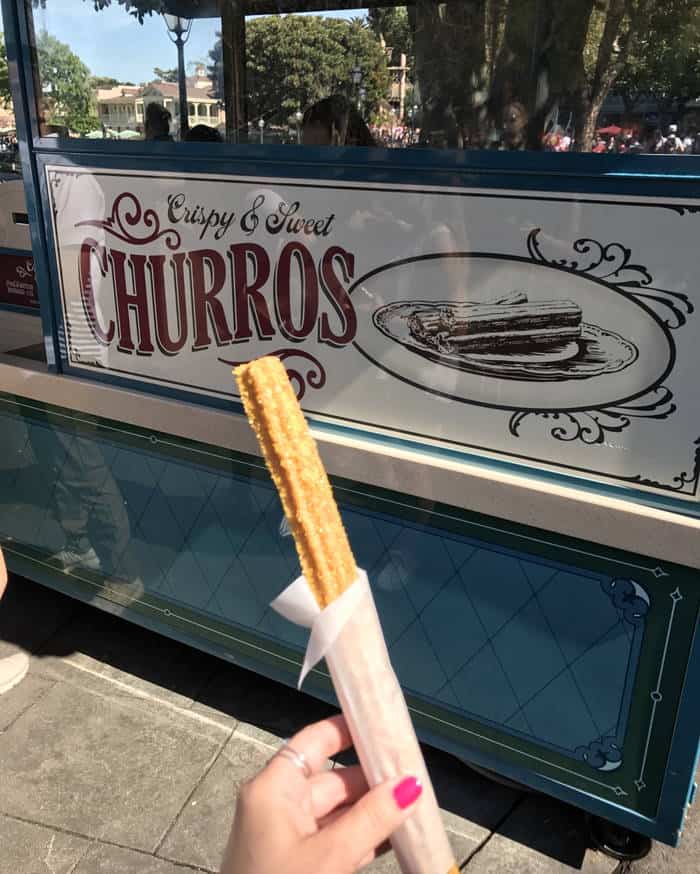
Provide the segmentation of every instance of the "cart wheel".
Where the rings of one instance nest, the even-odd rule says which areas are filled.
[[[467,767],[489,780],[505,787],[517,791],[527,793],[532,793],[535,791],[528,787],[517,782],[513,781],[490,770],[477,765],[472,762],[465,759],[460,759]]]
[[[643,858],[650,852],[652,845],[650,838],[627,829],[602,818],[591,816],[589,820],[589,836],[594,847],[606,855],[621,861],[631,861]]]

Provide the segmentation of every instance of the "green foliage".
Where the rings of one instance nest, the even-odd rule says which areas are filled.
[[[372,112],[385,97],[389,82],[386,58],[373,32],[364,26],[362,21],[289,15],[254,19],[247,22],[246,39],[247,85],[250,119],[262,117],[269,123],[286,123],[289,116],[334,93],[341,93],[355,99],[355,87],[352,82],[352,69],[356,66],[362,70],[362,86],[366,91],[365,106],[368,113]],[[219,38],[210,53],[211,63],[209,69],[214,85],[214,96],[223,101],[222,46]]]
[[[90,82],[93,89],[99,89],[97,88],[105,89],[115,87],[122,84],[129,85],[134,83],[123,83],[113,77],[103,76],[91,76]]]
[[[4,38],[4,34],[0,32],[0,104],[5,103],[9,103],[11,100],[8,66]]]
[[[662,101],[700,96],[700,0],[666,0],[663,4],[657,5],[651,14],[648,27],[639,36],[636,44],[626,61],[616,82],[616,89],[628,102],[632,102],[639,94],[646,94]]]
[[[405,54],[409,60],[409,65],[413,67],[414,45],[413,33],[409,20],[407,8],[404,6],[388,7],[389,8],[374,7],[368,10],[367,19],[370,27],[378,38],[383,38],[387,47],[392,49],[391,60],[391,65],[399,65],[401,53]]]
[[[44,110],[47,123],[61,125],[77,132],[83,133],[95,128],[99,123],[94,110],[94,98],[90,72],[86,66],[67,44],[61,42],[43,30],[39,35],[36,43],[40,80],[43,94]]]
[[[178,72],[177,68],[164,69],[157,67],[152,69],[155,76],[158,81],[172,83],[176,83],[178,80]]]

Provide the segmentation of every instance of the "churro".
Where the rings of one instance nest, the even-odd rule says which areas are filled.
[[[278,358],[266,357],[238,367],[235,371],[244,408],[257,436],[289,522],[307,585],[319,608],[318,622],[337,621],[338,612],[324,610],[354,585],[352,611],[346,614],[342,626],[334,628],[331,647],[323,651],[337,697],[348,723],[358,757],[370,786],[407,774],[415,776],[423,785],[423,795],[412,816],[396,830],[390,839],[402,871],[408,874],[455,874],[454,861],[433,788],[398,680],[393,670],[366,574],[357,568],[332,490],[314,441],[283,366]]]
[[[268,356],[240,366],[234,371],[246,413],[254,429],[278,492],[293,535],[303,572],[320,607],[326,607],[353,583],[357,574],[357,568],[329,481],[316,446],[281,361],[277,357]]]

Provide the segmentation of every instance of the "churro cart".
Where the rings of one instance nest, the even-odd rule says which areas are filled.
[[[265,675],[296,684],[306,634],[271,611],[268,604],[299,571],[282,512],[236,395],[231,367],[266,353],[281,358],[322,450],[358,561],[369,573],[393,661],[422,740],[489,771],[569,802],[622,828],[672,844],[680,839],[700,737],[698,610],[700,606],[699,434],[697,378],[700,325],[696,256],[700,217],[699,157],[628,149],[599,154],[543,149],[556,126],[581,144],[614,101],[584,104],[550,55],[571,45],[519,42],[512,21],[488,18],[494,4],[412,2],[401,8],[414,42],[408,53],[356,31],[357,2],[136,2],[3,0],[3,16],[41,318],[14,312],[13,344],[0,355],[0,536],[12,570]],[[79,118],[46,61],[53,41],[135,56],[156,31],[180,60],[174,81],[104,85]],[[265,27],[327,27],[346,49],[324,89],[282,104],[289,72],[266,64]],[[305,683],[308,693],[330,697],[329,678],[321,665]],[[329,129],[327,145],[305,145],[305,118]],[[186,68],[182,53],[204,51],[201,34],[212,38],[209,63]],[[351,145],[350,129],[361,122],[377,145]],[[343,93],[325,116],[314,108],[332,91]],[[472,69],[477,30],[490,33]],[[279,15],[334,9],[336,18]],[[490,69],[490,98],[473,84]],[[668,121],[657,105],[656,127]]]

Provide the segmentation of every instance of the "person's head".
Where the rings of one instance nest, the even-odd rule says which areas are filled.
[[[223,138],[217,129],[203,124],[198,124],[188,130],[184,140],[191,142],[215,142],[219,143],[223,142]]]
[[[145,111],[145,121],[144,126],[146,139],[160,139],[169,137],[171,114],[162,105],[156,102],[151,102],[147,104]]]
[[[378,145],[375,138],[360,113],[355,107],[350,105],[348,123],[345,145],[370,147]]]
[[[350,118],[350,102],[342,95],[335,94],[321,100],[307,108],[304,114],[302,122],[302,144],[307,145],[344,145],[347,137]]]

